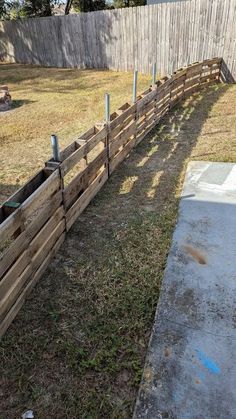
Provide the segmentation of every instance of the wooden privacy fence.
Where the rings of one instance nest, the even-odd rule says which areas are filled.
[[[110,121],[106,123],[99,123],[87,131],[60,153],[60,161],[56,162],[52,159],[46,162],[45,167],[0,207],[0,335],[3,335],[23,304],[28,294],[40,278],[64,240],[66,234],[78,217],[101,188],[110,175],[131,151],[176,103],[200,89],[222,80],[221,73],[221,59],[215,58],[199,63],[195,63],[174,73],[170,78],[166,77],[158,81],[136,99],[136,103],[126,103],[110,116]]]
[[[201,61],[207,58],[217,56],[223,57],[226,64],[233,77],[236,79],[236,0],[184,0],[147,6],[101,11],[64,16],[37,18],[0,22],[0,60],[12,62],[33,64],[45,66],[89,68],[107,68],[115,70],[124,71],[136,69],[141,72],[149,74],[152,63],[157,62],[157,72],[161,75],[172,74],[174,70],[196,61]]]

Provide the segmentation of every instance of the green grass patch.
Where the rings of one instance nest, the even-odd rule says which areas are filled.
[[[126,419],[131,418],[141,376],[168,253],[174,227],[176,222],[179,197],[186,165],[190,159],[204,160],[236,161],[235,119],[233,112],[235,101],[235,87],[222,86],[210,89],[195,96],[173,110],[153,132],[138,146],[115,172],[86,210],[73,226],[65,242],[47,272],[33,291],[6,334],[1,345],[1,392],[0,417],[18,418],[26,408],[32,408],[38,418]]]

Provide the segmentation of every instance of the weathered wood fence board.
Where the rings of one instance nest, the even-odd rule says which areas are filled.
[[[164,3],[155,5],[95,12],[68,16],[59,16],[4,22],[0,22],[0,59],[12,62],[27,63],[47,66],[89,68],[106,68],[125,71],[136,68],[143,73],[150,73],[152,63],[157,62],[157,70],[160,75],[172,74],[175,69],[196,61],[201,61],[209,57],[222,56],[231,74],[236,80],[236,4],[235,0],[187,0],[183,2]]]
[[[160,120],[162,116],[180,100],[195,91],[222,79],[221,69],[222,59],[215,58],[183,68],[174,73],[172,77],[165,77],[153,85],[139,96],[135,104],[126,103],[111,115],[110,123],[99,123],[81,135],[64,150],[60,154],[60,163],[52,160],[47,161],[44,168],[0,207],[0,336],[4,333],[16,315],[31,290],[43,273],[63,241],[67,232],[92,199],[97,193],[117,166]]]

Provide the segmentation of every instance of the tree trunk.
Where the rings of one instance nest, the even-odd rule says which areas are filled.
[[[72,0],[67,0],[65,8],[65,15],[68,15],[70,11],[72,4]]]

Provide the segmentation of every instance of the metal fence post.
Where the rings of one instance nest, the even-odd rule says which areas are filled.
[[[111,94],[107,93],[105,95],[105,120],[108,124],[110,121],[110,95]]]
[[[153,63],[152,70],[152,84],[153,86],[156,82],[156,63]]]
[[[59,145],[57,136],[53,134],[52,136],[51,134],[51,144],[52,148],[53,158],[55,162],[60,162],[60,156]]]
[[[137,86],[138,74],[138,70],[134,70],[133,81],[133,103],[136,103],[137,99]]]

